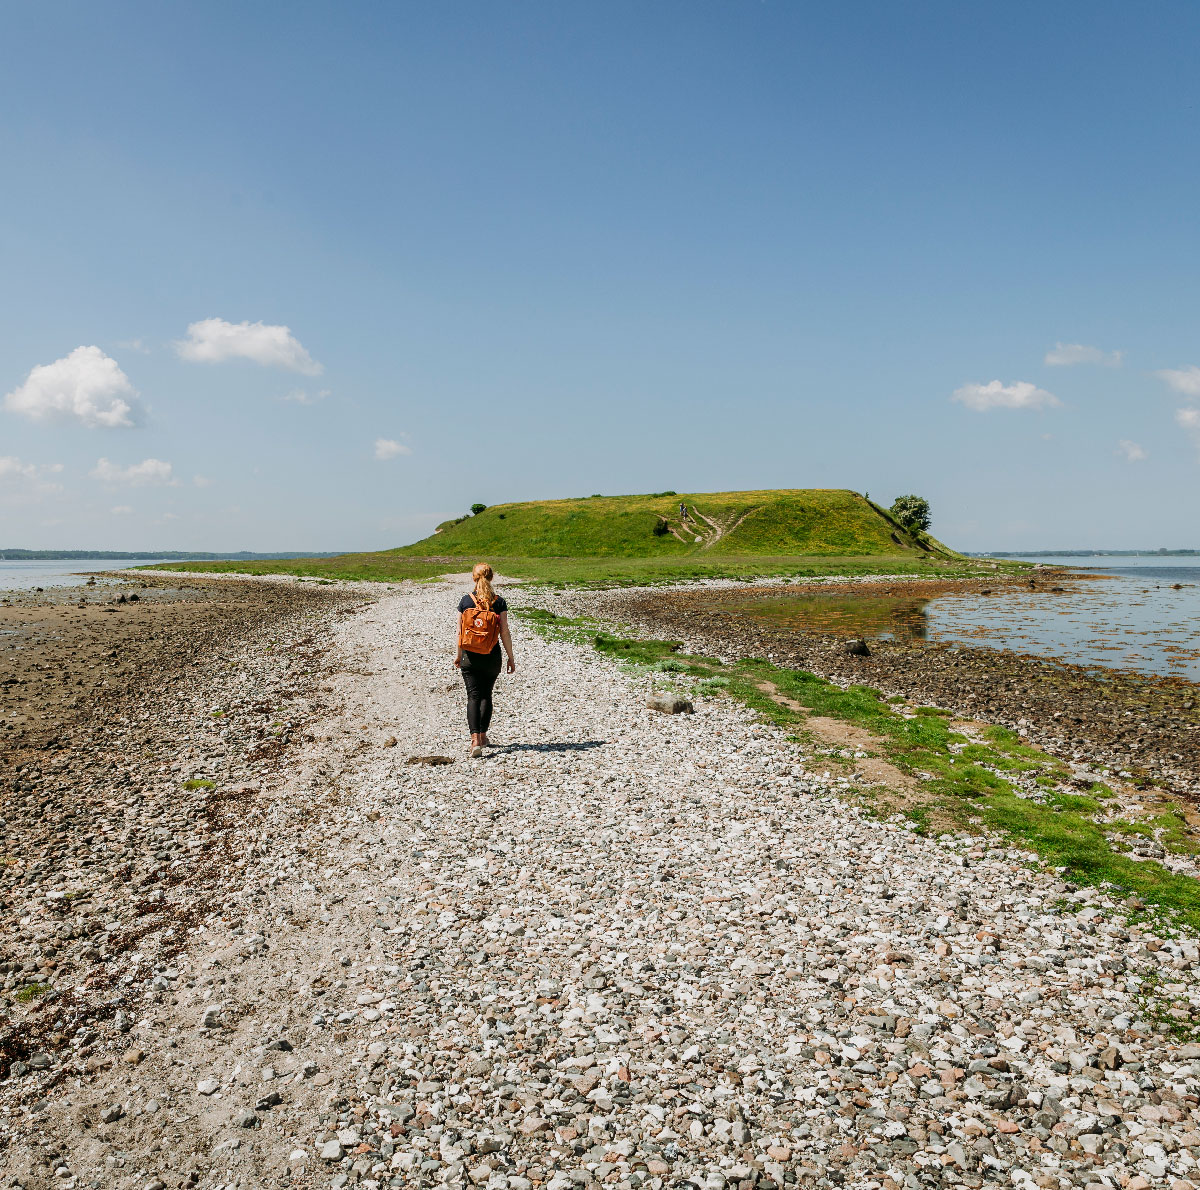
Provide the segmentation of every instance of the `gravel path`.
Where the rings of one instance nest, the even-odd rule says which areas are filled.
[[[268,795],[317,808],[303,836],[263,837],[242,891],[204,921],[139,1023],[101,1043],[112,1057],[20,1121],[27,1142],[13,1150],[8,1185],[156,1187],[476,1185],[498,1190],[581,1185],[734,1187],[951,1185],[1193,1187],[1200,1148],[1200,1046],[1175,1044],[1143,1017],[1137,994],[1145,978],[1194,990],[1200,959],[1193,941],[1161,942],[1129,925],[1098,897],[1030,870],[1021,854],[961,840],[937,842],[858,815],[781,735],[725,701],[697,700],[695,715],[667,717],[645,709],[646,683],[583,647],[539,638],[515,621],[518,675],[500,678],[494,749],[483,762],[465,759],[464,695],[449,658],[458,585],[411,584],[330,625],[341,707]],[[406,758],[441,754],[454,764],[405,764]]]

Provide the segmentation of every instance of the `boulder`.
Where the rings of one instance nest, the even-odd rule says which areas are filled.
[[[663,694],[654,694],[648,697],[646,704],[647,708],[666,714],[693,713],[694,707],[690,701],[679,696]]]

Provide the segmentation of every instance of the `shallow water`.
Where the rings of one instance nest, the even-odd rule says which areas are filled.
[[[1077,569],[1096,576],[1059,594],[998,586],[992,595],[970,593],[941,595],[930,599],[908,596],[806,594],[744,599],[722,596],[720,606],[779,626],[851,636],[983,646],[1062,660],[1073,664],[1200,681],[1200,566],[1162,565],[1152,558],[1119,558],[1116,566],[1080,566],[1081,559],[1067,560]]]
[[[31,590],[40,587],[75,586],[85,584],[91,574],[161,564],[164,559],[128,559],[114,560],[92,559],[60,560],[18,560],[0,559],[0,591]]]

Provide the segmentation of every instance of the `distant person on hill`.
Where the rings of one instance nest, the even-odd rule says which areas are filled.
[[[490,745],[487,734],[493,712],[492,697],[493,687],[502,669],[501,640],[507,657],[507,673],[512,674],[516,669],[508,623],[506,601],[495,592],[491,584],[494,572],[488,564],[480,562],[473,567],[474,591],[463,596],[458,606],[459,626],[455,664],[461,670],[467,693],[467,718],[471,734],[470,755],[475,758],[483,756],[483,748]]]
[[[683,522],[687,522],[689,520],[685,503],[681,503],[679,507],[680,511],[680,517]]]

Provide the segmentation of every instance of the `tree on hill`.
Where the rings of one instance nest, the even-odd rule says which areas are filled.
[[[931,524],[931,512],[929,502],[921,497],[911,494],[897,497],[890,509],[891,514],[903,527],[911,532],[927,532]]]
[[[470,510],[473,515],[478,515],[487,509],[487,505],[480,503],[473,503]]]

